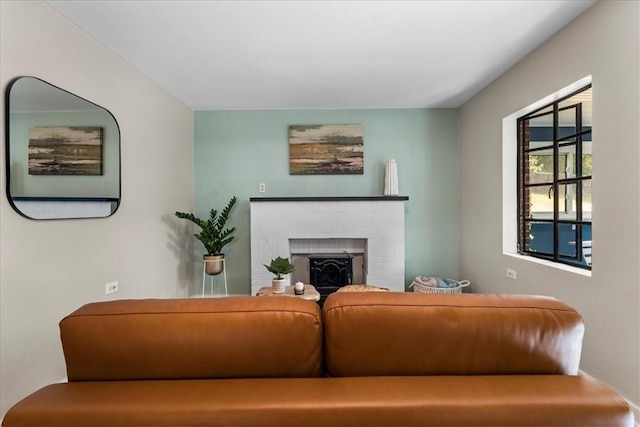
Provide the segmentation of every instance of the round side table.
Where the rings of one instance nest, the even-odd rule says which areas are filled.
[[[315,288],[315,287],[309,284],[305,284],[304,294],[298,295],[294,294],[294,286],[285,286],[285,293],[281,293],[273,294],[271,286],[266,286],[259,289],[256,295],[259,296],[282,296],[297,297],[312,301],[319,301],[320,297],[319,292]]]

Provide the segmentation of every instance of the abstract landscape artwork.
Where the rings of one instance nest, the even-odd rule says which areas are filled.
[[[363,174],[363,126],[359,124],[348,124],[344,125],[290,125],[288,131],[290,154],[290,175],[331,174]]]
[[[33,175],[103,175],[103,132],[102,127],[92,127],[34,127],[29,130],[28,174]]]

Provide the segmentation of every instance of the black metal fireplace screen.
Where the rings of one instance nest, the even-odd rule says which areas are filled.
[[[309,256],[310,284],[314,286],[320,294],[320,305],[322,306],[327,296],[331,293],[337,291],[340,287],[351,284],[353,280],[353,275],[352,256],[345,252],[343,253],[337,253],[315,254]]]

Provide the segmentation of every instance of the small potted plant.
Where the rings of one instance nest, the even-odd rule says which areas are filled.
[[[211,209],[209,219],[203,220],[195,216],[191,213],[175,212],[175,215],[179,218],[186,219],[192,222],[201,228],[200,232],[194,235],[197,239],[201,241],[205,247],[207,254],[202,257],[205,262],[205,270],[208,275],[216,275],[222,273],[224,255],[222,252],[223,248],[234,240],[235,227],[225,228],[231,212],[237,201],[237,199],[234,195],[219,215],[217,209]]]
[[[288,258],[277,257],[276,259],[272,259],[270,265],[264,265],[267,269],[267,270],[275,275],[275,278],[272,279],[272,292],[277,294],[280,293],[284,293],[285,289],[284,280],[285,282],[284,276],[294,271],[294,266],[290,263]]]

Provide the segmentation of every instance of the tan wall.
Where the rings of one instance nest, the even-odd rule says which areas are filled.
[[[0,419],[13,403],[46,384],[64,379],[66,375],[57,324],[64,315],[86,302],[120,298],[171,297],[186,295],[185,286],[193,286],[193,267],[184,263],[192,252],[192,239],[173,215],[174,210],[193,210],[193,115],[191,110],[61,15],[45,2],[1,1],[0,6],[0,77],[4,94],[9,81],[20,75],[34,75],[109,109],[119,122],[122,138],[122,204],[114,216],[104,219],[48,221],[26,220],[13,211],[5,194],[5,170],[0,175],[0,246],[1,250],[0,265]],[[120,292],[105,296],[105,283],[119,280]],[[4,165],[4,111],[2,111],[2,145],[0,165]]]
[[[640,217],[639,170],[640,64],[639,1],[606,1],[599,2],[461,107],[459,119],[460,181],[460,276],[471,280],[476,291],[552,295],[576,307],[584,316],[586,328],[581,369],[612,386],[637,405],[640,400],[640,232],[638,225]],[[588,75],[593,75],[593,206],[593,277],[588,277],[504,255],[502,249],[502,118]],[[506,267],[517,270],[517,281],[505,277]]]

